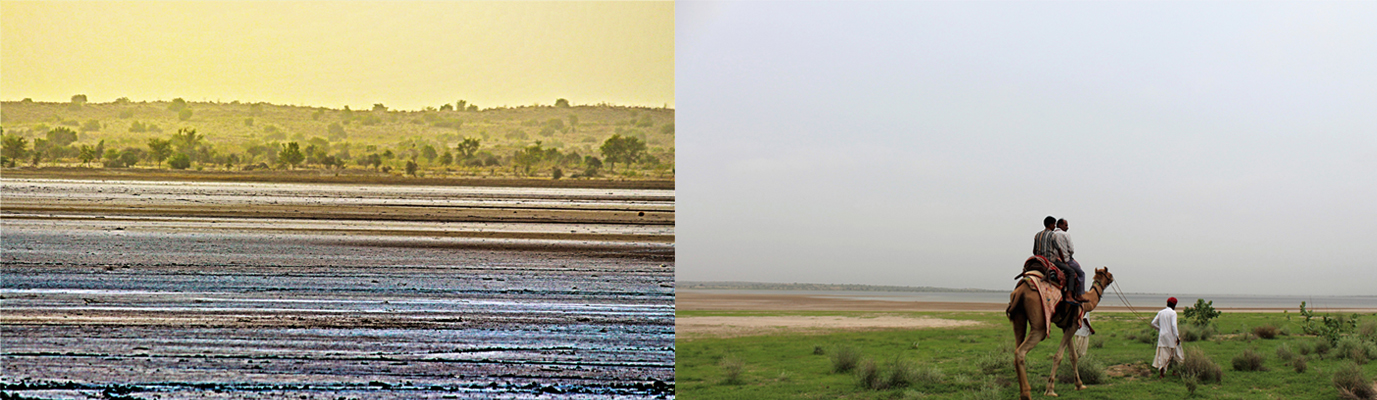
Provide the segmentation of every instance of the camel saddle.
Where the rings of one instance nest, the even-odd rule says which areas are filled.
[[[1067,281],[1064,273],[1058,268],[1048,259],[1042,256],[1034,255],[1027,259],[1024,264],[1022,272],[1013,279],[1021,279],[1032,270],[1040,273],[1039,277],[1045,282],[1056,286],[1060,289],[1065,287]]]
[[[1066,282],[1066,277],[1046,258],[1039,256],[1032,256],[1025,262],[1024,271],[1015,279],[1021,279],[1020,284],[1027,284],[1039,294],[1040,303],[1043,307],[1046,325],[1050,329],[1054,325],[1059,328],[1078,327],[1085,312],[1079,304],[1060,301],[1063,296],[1062,290]],[[1048,279],[1049,274],[1054,278]]]

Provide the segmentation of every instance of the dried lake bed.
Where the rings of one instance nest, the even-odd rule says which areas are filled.
[[[674,271],[673,190],[545,189],[75,181],[2,179],[0,191],[0,391],[42,398],[533,398],[637,398],[674,396]]]

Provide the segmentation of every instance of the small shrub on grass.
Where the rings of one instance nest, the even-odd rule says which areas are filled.
[[[736,385],[742,383],[742,374],[744,370],[744,362],[738,358],[729,356],[722,359],[719,364],[723,371],[724,377],[723,384]]]
[[[1277,336],[1279,332],[1279,328],[1275,326],[1270,324],[1258,326],[1252,329],[1253,334],[1260,338],[1265,339],[1273,339]]]
[[[1315,341],[1314,344],[1314,353],[1322,356],[1327,354],[1331,348],[1331,343],[1327,340],[1322,338]]]
[[[814,355],[824,355],[825,351],[822,346],[815,346],[813,352]]]
[[[880,388],[871,388],[876,390],[885,389],[906,387],[917,381],[918,370],[912,362],[907,360],[902,360],[897,357],[888,364],[886,369],[883,373],[883,381]]]
[[[1347,363],[1336,371],[1333,377],[1333,384],[1339,392],[1341,397],[1348,399],[1363,400],[1377,398],[1377,393],[1373,393],[1372,382],[1363,374],[1363,370],[1355,363]]]
[[[1283,344],[1276,348],[1276,354],[1279,359],[1283,361],[1288,363],[1293,360],[1296,356],[1295,352],[1292,351],[1289,345]]]
[[[1142,343],[1149,344],[1156,343],[1158,339],[1158,332],[1150,327],[1144,330],[1137,335],[1137,340]]]
[[[1237,371],[1265,371],[1263,355],[1256,352],[1251,349],[1245,349],[1242,353],[1232,359],[1233,369]]]
[[[1352,360],[1358,364],[1365,364],[1373,356],[1377,356],[1377,354],[1369,354],[1367,344],[1355,337],[1348,336],[1340,339],[1336,344],[1334,348],[1335,357],[1344,358]]]
[[[1307,356],[1314,352],[1314,347],[1311,343],[1307,342],[1300,342],[1297,347],[1299,354],[1303,356]]]
[[[1365,339],[1369,341],[1377,341],[1377,320],[1369,320],[1362,323],[1358,329],[1358,334]]]
[[[975,364],[982,373],[993,375],[994,374],[1006,371],[1012,371],[1014,368],[1014,358],[1011,349],[1006,351],[1002,347],[1000,350],[992,351],[982,355],[976,358]]]
[[[1306,372],[1307,368],[1307,361],[1305,356],[1299,356],[1293,360],[1291,364],[1297,373],[1302,373]]]
[[[1213,382],[1218,383],[1222,381],[1222,368],[1206,355],[1203,350],[1192,347],[1186,349],[1184,353],[1184,359],[1180,368],[1183,374],[1189,374],[1197,377],[1203,382]]]
[[[856,368],[860,360],[861,355],[859,349],[848,345],[842,345],[833,350],[829,355],[833,366],[833,371],[839,373],[848,372]]]
[[[1098,336],[1092,336],[1090,340],[1089,344],[1091,348],[1103,348],[1105,344],[1106,340],[1102,337]]]
[[[855,369],[857,378],[861,387],[874,390],[879,390],[884,383],[884,381],[879,368],[873,360],[867,358],[859,362]]]
[[[1188,397],[1192,397],[1194,396],[1200,382],[1199,377],[1191,374],[1182,374],[1183,381],[1188,391]]]
[[[1104,364],[1095,359],[1090,357],[1084,357],[1079,359],[1077,367],[1083,384],[1099,384],[1107,381],[1107,377]],[[1062,383],[1074,383],[1074,377],[1071,372],[1070,364],[1069,360],[1064,360],[1063,364],[1059,367],[1058,376],[1058,381]]]
[[[1212,325],[1206,325],[1202,326],[1193,324],[1180,325],[1181,331],[1181,340],[1187,342],[1192,342],[1200,340],[1209,340],[1217,335],[1217,329]]]

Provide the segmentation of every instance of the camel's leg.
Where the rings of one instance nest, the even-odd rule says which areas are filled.
[[[1015,342],[1013,347],[1016,349],[1025,340],[1027,333],[1027,329],[1028,319],[1026,315],[1022,314],[1017,314],[1009,318],[1012,322],[1015,336]]]
[[[1045,338],[1045,329],[1041,329],[1037,326],[1042,322],[1041,316],[1037,319],[1032,319],[1030,314],[1031,330],[1025,338],[1015,349],[1015,365],[1020,387],[1020,400],[1031,400],[1031,385],[1028,379],[1026,363],[1026,354]]]
[[[1052,369],[1048,379],[1046,390],[1044,394],[1051,397],[1057,397],[1058,395],[1054,390],[1054,386],[1057,376],[1059,365],[1065,352],[1070,346],[1070,336],[1067,335],[1068,332],[1064,331],[1057,350],[1056,354],[1054,355]],[[1072,350],[1073,358],[1074,360],[1074,350]]]
[[[1073,375],[1075,380],[1075,390],[1082,390],[1086,388],[1079,375],[1078,362],[1079,364],[1079,355],[1072,344],[1074,341],[1067,339],[1062,341],[1064,342],[1063,346],[1070,349],[1071,366],[1073,371]],[[1063,331],[1064,338],[1074,338],[1074,330],[1078,328],[1074,326]]]

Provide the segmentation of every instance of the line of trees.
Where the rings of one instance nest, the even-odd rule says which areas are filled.
[[[143,147],[107,148],[104,140],[94,144],[74,144],[78,139],[78,133],[66,126],[49,129],[44,138],[35,138],[31,147],[27,138],[14,134],[5,134],[0,142],[0,164],[10,168],[25,160],[35,167],[45,160],[76,158],[85,167],[98,160],[105,168],[128,168],[144,163],[180,170],[191,168],[194,164],[221,165],[228,169],[250,160],[262,160],[255,164],[244,165],[242,169],[249,170],[268,168],[295,169],[304,165],[317,165],[327,169],[346,168],[346,160],[353,160],[348,143],[332,146],[328,140],[317,137],[303,143],[297,141],[260,143],[247,146],[245,158],[235,154],[221,154],[194,128],[182,128],[169,136],[146,139]],[[564,153],[556,148],[545,147],[541,141],[514,151],[509,159],[513,174],[524,176],[548,175],[556,179],[564,178],[566,169],[577,171],[569,177],[597,177],[602,175],[605,166],[608,172],[614,172],[616,166],[658,161],[648,156],[646,143],[637,137],[614,134],[603,142],[599,150],[601,157],[574,152]],[[391,172],[390,160],[398,160],[407,175],[418,175],[422,158],[430,165],[472,167],[503,167],[503,160],[491,152],[482,149],[482,138],[465,137],[452,148],[437,148],[431,144],[410,143],[411,149],[399,154],[391,149],[380,150],[374,145],[366,146],[356,161],[356,165],[384,172]]]

